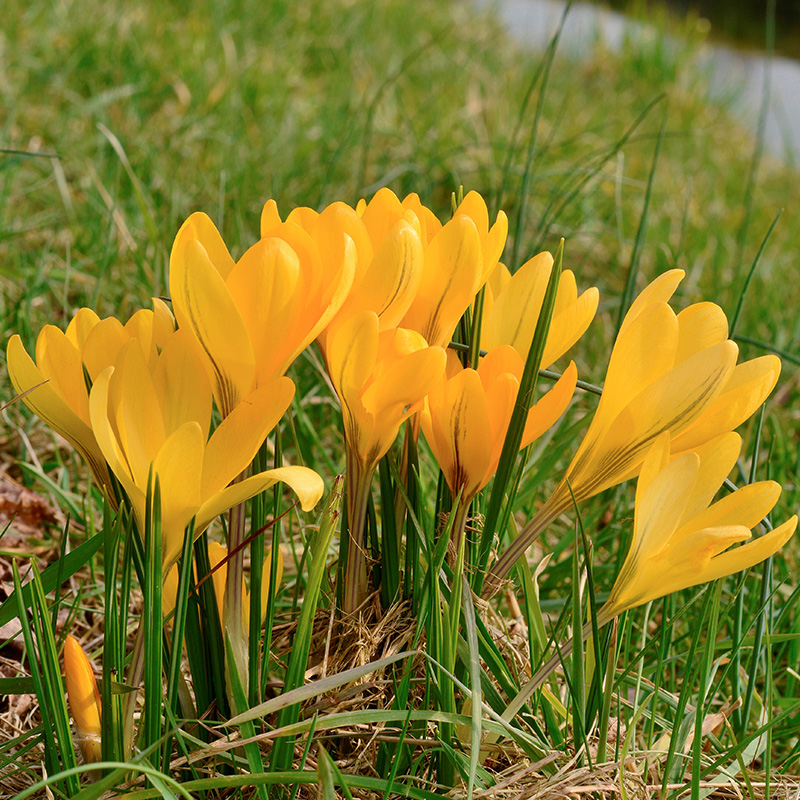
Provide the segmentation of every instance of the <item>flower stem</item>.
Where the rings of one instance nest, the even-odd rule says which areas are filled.
[[[127,679],[127,685],[135,687],[136,691],[130,691],[125,696],[123,710],[123,750],[125,759],[129,759],[132,753],[134,721],[134,716],[139,685],[142,679],[144,671],[144,658],[145,626],[140,622],[136,632]]]
[[[561,483],[514,540],[506,549],[486,574],[482,585],[476,585],[476,592],[487,599],[499,590],[503,578],[513,567],[517,561],[550,524],[574,504],[565,483]]]
[[[347,451],[347,518],[348,536],[347,561],[344,577],[343,610],[346,614],[353,614],[367,597],[367,562],[364,532],[371,481],[375,468],[366,470],[348,446]]]
[[[245,549],[242,545],[246,535],[246,503],[241,503],[231,508],[229,513],[227,574],[223,600],[222,626],[225,638],[229,639],[232,656],[232,663],[227,663],[229,698],[234,709],[233,696],[231,689],[232,683],[230,671],[236,669],[239,684],[248,686],[248,642],[244,631],[242,610],[244,599],[242,595]],[[234,483],[240,481],[244,477],[244,473],[235,479]],[[245,710],[236,708],[237,713]]]

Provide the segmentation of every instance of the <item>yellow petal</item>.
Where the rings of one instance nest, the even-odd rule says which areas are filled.
[[[170,261],[175,257],[176,251],[183,247],[190,240],[195,240],[200,243],[210,261],[224,281],[234,266],[234,262],[217,228],[208,216],[201,212],[194,212],[184,223],[179,230],[173,245]]]
[[[657,301],[644,309],[617,339],[614,345],[607,372],[602,396],[596,413],[597,424],[609,422],[629,404],[631,400],[670,371],[673,366],[679,331],[676,315],[668,305]]]
[[[433,212],[427,207],[423,205],[419,197],[416,193],[411,193],[404,198],[402,202],[403,209],[412,210],[419,221],[421,230],[421,237],[424,244],[428,244],[442,228],[442,224]]]
[[[267,435],[276,425],[291,402],[294,392],[294,385],[289,378],[282,377],[257,389],[242,401],[217,427],[207,444],[204,461],[201,493],[204,500],[223,489],[250,464]]]
[[[531,407],[526,422],[520,447],[525,447],[539,437],[557,422],[566,409],[574,393],[577,380],[577,369],[574,362],[570,362],[567,368],[554,386]]]
[[[118,359],[117,366],[110,380],[110,410],[116,422],[120,445],[124,452],[134,480],[141,489],[146,487],[150,466],[163,446],[166,436],[162,415],[152,378],[136,341],[129,341],[123,348]]]
[[[78,310],[68,325],[65,333],[66,337],[70,340],[79,352],[82,351],[86,338],[93,328],[100,322],[100,318],[93,310],[84,307]]]
[[[692,534],[692,530],[733,525],[744,525],[750,530],[763,519],[775,505],[781,493],[781,486],[773,481],[764,481],[744,486],[724,497],[686,522],[676,533],[676,540]]]
[[[208,545],[209,564],[211,571],[211,577],[218,609],[219,619],[223,621],[224,598],[225,586],[227,578],[227,567],[228,549],[217,542],[211,541]],[[244,598],[246,593],[242,591],[242,598]]]
[[[357,289],[363,276],[373,259],[374,250],[371,238],[360,216],[349,206],[342,202],[334,202],[323,210],[317,223],[317,230],[323,229],[329,232],[324,235],[331,236],[330,231],[335,230],[348,236],[353,241],[356,251],[356,270],[352,288]]]
[[[666,303],[671,298],[685,274],[683,270],[673,269],[660,275],[646,287],[642,291],[633,302],[624,319],[618,335],[621,336],[626,330],[647,307],[655,303]]]
[[[176,317],[180,326],[189,328],[197,339],[210,362],[215,396],[223,414],[227,415],[251,391],[255,374],[255,363],[253,349],[245,325],[221,276],[202,245],[196,240],[191,239],[182,244],[177,240],[172,252],[170,267],[170,288]]]
[[[548,368],[573,346],[584,334],[595,316],[599,300],[599,292],[595,287],[591,287],[571,304],[562,310],[555,310],[542,358],[542,368]]]
[[[273,199],[269,199],[265,204],[262,210],[260,224],[262,237],[266,236],[271,230],[282,222],[276,203]]]
[[[670,435],[667,430],[656,437],[645,455],[637,483],[635,505],[639,506],[643,501],[645,495],[649,490],[656,477],[666,468],[670,460]]]
[[[679,326],[679,336],[675,359],[676,364],[682,362],[692,355],[706,348],[724,341],[728,338],[728,323],[724,312],[718,305],[708,302],[701,302],[690,305],[677,314]]]
[[[485,319],[481,333],[482,346],[488,350],[500,344],[512,345],[524,358],[529,350],[541,308],[553,263],[552,255],[545,252],[535,256],[523,265],[514,275],[499,297],[496,297],[490,313]]]
[[[377,192],[370,202],[363,207],[363,212],[360,216],[368,232],[375,251],[379,249],[382,242],[399,220],[403,219],[405,210],[396,195],[390,190],[384,187]]]
[[[326,352],[331,379],[341,399],[360,393],[373,371],[378,353],[378,331],[379,323],[375,312],[365,311],[336,325],[329,333]]]
[[[358,287],[345,304],[342,313],[348,317],[364,310],[374,311],[379,317],[382,330],[396,327],[407,311],[414,298],[422,275],[423,253],[421,241],[418,234],[410,224],[402,220],[392,227],[377,247],[371,266]]]
[[[200,506],[200,482],[203,462],[204,436],[197,422],[191,421],[184,424],[168,437],[153,462],[153,470],[159,481],[161,501],[162,541],[162,560],[165,568],[177,560],[181,552],[186,528]]]
[[[154,340],[158,348],[162,349],[175,330],[175,319],[169,307],[164,301],[156,297],[152,297],[153,309],[153,334]]]
[[[726,431],[734,429],[755,413],[774,388],[780,373],[780,360],[772,354],[738,364],[720,393],[709,405],[705,412],[682,434],[672,441],[673,453],[694,449],[702,443]]]
[[[300,284],[301,272],[300,260],[293,249],[281,238],[263,238],[246,252],[231,272],[227,282],[228,289],[249,334],[260,376],[273,377],[276,370],[294,348],[295,342],[291,341],[291,329],[306,309],[295,304],[294,298],[309,291],[314,282],[305,280]]]
[[[710,581],[754,566],[777,552],[793,535],[797,526],[797,516],[793,516],[774,530],[737,548],[729,550],[714,557],[704,571],[703,581]]]
[[[87,336],[85,342],[82,353],[83,363],[92,382],[97,376],[109,366],[113,365],[124,345],[130,340],[131,336],[119,320],[112,318],[106,318],[98,323]]]
[[[464,503],[477,492],[490,464],[492,449],[489,426],[489,410],[487,406],[484,389],[479,376],[474,370],[467,369],[448,382],[445,394],[446,404],[438,410],[437,427],[441,430],[440,437],[445,438],[452,455],[450,470],[445,475],[449,487],[454,497],[462,489]]]
[[[77,413],[67,404],[62,396],[56,392],[54,386],[41,372],[27,353],[19,336],[15,334],[10,338],[7,348],[7,363],[9,376],[18,395],[28,392],[24,398],[24,403],[52,428],[76,445],[81,441],[81,448],[91,448],[94,438],[91,429]]]
[[[153,374],[153,384],[162,414],[164,429],[167,436],[186,422],[192,420],[198,423],[203,434],[203,442],[207,439],[211,420],[212,402],[212,390],[203,364],[196,350],[196,344],[188,331],[180,330],[173,335],[164,347]]]
[[[36,363],[41,373],[48,379],[51,386],[72,410],[83,420],[88,420],[88,394],[80,355],[76,348],[59,329],[51,325],[46,325],[37,337],[36,354]]]
[[[634,397],[609,427],[604,437],[612,449],[626,449],[632,457],[634,451],[638,451],[637,458],[641,455],[641,447],[645,447],[658,434],[668,429],[674,436],[685,429],[701,415],[718,393],[732,371],[738,349],[733,342],[725,341],[691,357],[657,380]]]
[[[571,270],[565,269],[561,274],[559,280],[553,314],[554,319],[560,314],[567,310],[578,299],[576,278]]]
[[[735,433],[730,432],[712,440],[694,451],[700,459],[700,468],[695,485],[690,496],[679,524],[691,519],[703,510],[707,508],[722,485],[725,478],[732,470],[740,453],[741,445],[741,438]]]
[[[110,386],[110,379],[114,371],[114,367],[109,367],[97,377],[92,388],[89,401],[90,415],[93,431],[102,454],[109,467],[119,481],[128,497],[140,523],[144,521],[145,497],[144,490],[138,487],[133,479],[126,455],[123,451],[117,438],[116,426],[110,418],[109,402]]]
[[[426,248],[424,255],[424,267],[417,292],[402,322],[403,327],[418,330],[430,345],[445,346],[449,341],[458,321],[473,301],[481,281],[482,265],[481,244],[475,224],[468,216],[455,217],[443,227]]]
[[[67,635],[64,647],[64,661],[65,681],[69,707],[74,721],[84,758],[87,762],[94,763],[101,760],[100,736],[102,731],[100,711],[101,705],[100,697],[93,671],[86,655],[74,637]]]
[[[667,544],[678,525],[695,483],[700,466],[700,459],[695,453],[689,453],[676,458],[659,471],[652,479],[644,492],[637,492],[634,532],[629,558],[635,560],[652,556],[661,552]]]
[[[324,484],[321,477],[315,471],[299,466],[287,466],[263,472],[236,483],[208,497],[202,505],[197,515],[196,529],[201,532],[212,520],[232,507],[264,491],[279,482],[283,482],[293,490],[298,497],[303,510],[311,510],[318,502],[324,492]]]

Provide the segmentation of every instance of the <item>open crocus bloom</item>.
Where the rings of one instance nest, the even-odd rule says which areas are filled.
[[[86,763],[95,763],[101,761],[101,701],[95,677],[90,663],[85,653],[75,638],[68,634],[64,646],[64,669],[69,708],[71,712],[77,734],[76,738]]]
[[[542,252],[529,260],[512,276],[504,265],[498,263],[487,284],[481,333],[481,345],[488,350],[501,344],[512,345],[525,359],[533,338],[553,265],[553,258],[549,252]],[[574,273],[565,269],[560,275],[553,316],[541,364],[541,368],[548,368],[573,346],[586,331],[597,310],[599,294],[595,287],[591,287],[578,296]]]
[[[293,222],[281,222],[276,212],[262,221],[263,237],[234,263],[217,229],[206,215],[195,212],[184,224],[176,237],[170,260],[170,289],[178,325],[191,331],[205,354],[206,365],[221,414],[226,416],[255,389],[281,376],[305,347],[316,338],[340,308],[350,290],[357,266],[354,242],[340,231],[330,218],[319,218],[310,232]]]
[[[524,367],[522,359],[515,349],[506,344],[493,349],[481,360],[477,370],[462,367],[455,353],[448,352],[448,374],[429,394],[424,410],[420,414],[423,432],[445,477],[452,496],[461,494],[462,502],[468,505],[477,492],[486,485],[496,471],[517,396]],[[557,383],[530,408],[521,444],[525,448],[556,422],[568,405],[574,391],[577,378],[576,366],[572,362]]]
[[[196,516],[196,533],[201,533],[216,516],[282,480],[296,492],[304,509],[311,509],[323,494],[323,480],[312,470],[302,467],[285,467],[266,471],[229,485],[249,465],[267,434],[277,423],[292,398],[294,387],[289,378],[280,378],[253,391],[208,436],[211,413],[211,387],[193,341],[187,331],[177,331],[167,342],[152,374],[135,342],[124,345],[114,366],[103,371],[93,384],[89,402],[90,419],[102,454],[127,495],[140,526],[144,524],[147,486],[151,468],[160,481],[164,574],[180,554],[185,527]]]
[[[713,303],[697,303],[676,314],[667,303],[683,276],[682,270],[672,270],[660,276],[641,293],[627,313],[612,352],[602,395],[590,425],[560,484],[492,568],[488,592],[546,527],[573,504],[568,484],[579,502],[638,474],[645,455],[657,436],[669,431],[674,455],[691,445],[693,449],[738,425],[755,412],[773,388],[779,373],[779,359],[768,356],[735,367],[739,347],[727,338],[727,321],[721,309]]]
[[[775,553],[794,534],[798,517],[793,516],[774,530],[751,541],[751,531],[775,505],[781,493],[781,487],[772,480],[747,485],[709,505],[738,456],[742,441],[736,433],[723,434],[696,451],[685,453],[670,461],[669,433],[664,433],[657,438],[644,461],[637,486],[633,537],[629,551],[607,601],[598,614],[598,624],[604,624],[623,611],[677,591],[749,568]],[[738,547],[731,546],[742,542],[748,542]]]
[[[54,430],[66,438],[86,460],[99,486],[108,488],[110,484],[106,463],[92,430],[89,412],[89,396],[86,377],[93,382],[103,370],[114,362],[121,348],[129,341],[134,340],[148,364],[153,365],[161,348],[174,331],[174,318],[165,303],[154,297],[152,310],[137,311],[124,325],[114,317],[100,319],[95,312],[87,308],[79,309],[64,332],[52,325],[44,326],[37,339],[35,364],[25,349],[19,336],[13,335],[8,343],[7,356],[9,374],[16,391],[21,394],[28,392],[23,399],[27,406]]]

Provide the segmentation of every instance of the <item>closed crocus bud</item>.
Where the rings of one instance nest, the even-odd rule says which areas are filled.
[[[84,651],[74,637],[67,635],[64,650],[64,667],[68,702],[75,726],[76,732],[75,738],[87,763],[95,763],[101,761],[101,702],[97,685],[91,665]]]

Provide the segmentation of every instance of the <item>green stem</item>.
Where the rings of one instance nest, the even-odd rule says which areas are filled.
[[[141,682],[144,670],[144,656],[145,628],[140,620],[135,636],[130,665],[127,677],[127,685],[135,687],[135,691],[128,692],[125,696],[123,710],[123,751],[127,760],[131,757],[133,742],[134,715],[138,693],[138,687]]]
[[[569,492],[564,490],[567,484],[561,483],[514,540],[506,549],[486,574],[484,586],[475,588],[485,598],[491,596],[499,590],[501,581],[535,540],[539,537],[548,526],[573,505]]]
[[[249,641],[244,629],[242,611],[244,599],[242,595],[242,586],[244,567],[245,549],[243,545],[246,535],[246,503],[241,503],[231,508],[229,513],[227,573],[223,601],[222,625],[225,637],[230,643],[230,653],[232,657],[227,666],[229,697],[236,713],[246,710],[236,708],[231,688],[233,684],[231,670],[236,670],[239,684],[247,687],[249,676],[248,661]],[[234,484],[243,479],[244,473],[234,480]]]
[[[364,537],[364,532],[370,488],[374,467],[365,469],[351,449],[347,446],[347,521],[348,533],[347,560],[344,579],[343,611],[347,614],[353,614],[366,599],[368,590],[367,573],[367,561]]]

